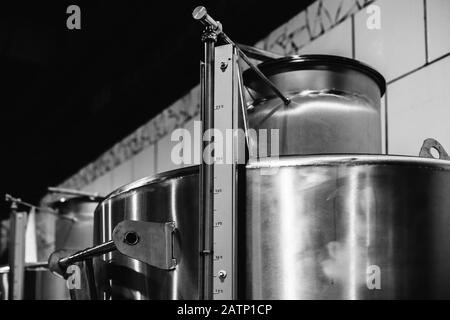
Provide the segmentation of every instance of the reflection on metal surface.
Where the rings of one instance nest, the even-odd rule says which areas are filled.
[[[246,284],[238,298],[253,299],[409,299],[450,298],[450,235],[450,196],[450,165],[449,161],[393,156],[340,156],[288,157],[247,165],[247,187],[245,220],[238,230],[245,233],[238,246],[241,254],[239,279]],[[134,183],[112,194],[96,211],[96,239],[109,238],[103,232],[112,228],[100,224],[108,215],[113,226],[123,219],[126,213],[140,221],[166,222],[175,219],[179,231],[176,235],[175,251],[181,258],[175,271],[161,271],[115,253],[107,261],[111,269],[106,280],[100,285],[107,298],[148,299],[195,299],[199,297],[198,274],[199,261],[198,234],[198,167],[168,173]],[[261,175],[262,170],[273,167],[279,168],[271,175]]]
[[[94,224],[95,231],[94,236],[95,243],[110,240],[111,236],[110,230],[123,220],[132,220],[159,223],[176,222],[177,228],[173,236],[174,254],[177,259],[177,267],[172,271],[162,270],[115,252],[96,260],[94,264],[96,271],[96,277],[99,289],[99,296],[109,299],[131,299],[135,300],[152,299],[199,299],[199,279],[200,255],[198,234],[199,226],[198,167],[193,167],[159,175],[155,177],[141,180],[124,187],[111,194],[97,209],[95,213]],[[113,270],[108,273],[105,269]],[[105,273],[109,275],[102,278]],[[120,268],[121,272],[115,271]]]
[[[403,157],[371,156],[325,156],[321,157],[289,158],[247,166],[247,177],[246,248],[242,265],[245,271],[246,291],[241,297],[249,299],[434,299],[450,298],[450,279],[448,272],[450,265],[450,196],[450,163],[445,161]],[[280,168],[273,176],[261,175],[261,169],[276,165]]]
[[[383,77],[371,68],[353,60],[334,56],[312,55],[299,57],[288,57],[260,64],[261,69],[269,78],[290,100],[290,104],[286,105],[273,95],[271,91],[250,70],[244,73],[245,84],[250,88],[251,94],[255,99],[248,111],[250,129],[280,129],[280,155],[333,154],[351,153],[356,154],[381,154],[381,132],[380,101],[385,89],[385,83]]]
[[[159,223],[138,221],[125,220],[118,223],[115,227],[113,233],[113,241],[119,252],[127,256],[145,263],[146,264],[164,270],[174,270],[177,262],[173,249],[173,237],[176,227],[174,222]]]

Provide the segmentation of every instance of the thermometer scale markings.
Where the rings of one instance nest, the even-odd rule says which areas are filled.
[[[213,280],[213,289],[214,299],[221,299],[225,300],[233,298],[233,288],[232,284],[233,276],[232,272],[233,254],[232,226],[233,216],[233,164],[224,164],[225,153],[214,159],[214,184],[213,188],[214,198],[214,212],[213,227],[214,231]],[[220,132],[224,138],[226,130],[233,128],[233,68],[227,68],[221,69],[222,62],[231,60],[233,56],[233,47],[227,44],[226,46],[216,47],[215,59],[216,63],[215,68],[215,85],[214,128]],[[219,272],[222,270],[226,270],[228,275],[226,279],[219,279]]]

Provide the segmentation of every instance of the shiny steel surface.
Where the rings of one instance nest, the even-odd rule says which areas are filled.
[[[274,60],[260,64],[259,69],[268,76],[269,80],[291,100],[290,104],[286,105],[273,95],[272,91],[250,71],[244,72],[244,80],[254,100],[248,111],[250,129],[280,129],[280,155],[337,154],[380,154],[382,145],[381,138],[380,100],[385,90],[384,78],[373,69],[354,60],[334,56],[312,55],[309,56],[296,56]]]
[[[240,256],[243,257],[241,279],[245,279],[244,297],[251,299],[450,299],[450,162],[446,161],[403,157],[379,156],[324,156],[322,157],[289,158],[250,165],[247,169],[247,208],[244,220],[246,247]]]
[[[199,170],[196,166],[158,175],[154,177],[144,179],[128,185],[116,191],[100,204],[96,210],[94,220],[94,244],[97,245],[111,240],[112,230],[121,220],[131,220],[161,223],[170,222],[175,222],[177,228],[174,240],[174,255],[177,261],[177,265],[174,271],[168,271],[149,266],[134,259],[129,258],[117,252],[113,252],[94,260],[94,265],[99,296],[105,299],[131,299],[135,300],[156,299],[198,299],[200,291],[199,286],[200,253],[199,244],[199,198],[198,194],[199,180],[198,176]]]
[[[247,165],[246,211],[239,214],[239,268],[240,298],[251,299],[407,299],[450,298],[450,196],[450,161],[408,157],[357,155],[331,156],[287,157]],[[115,252],[96,261],[96,279],[101,295],[107,299],[195,299],[199,298],[198,193],[198,168],[188,168],[141,180],[118,190],[111,195],[98,207],[95,220],[96,244],[109,240],[113,227],[123,219],[157,222],[176,221],[178,230],[176,257],[179,262],[175,271],[165,271],[145,265]]]
[[[65,249],[68,250],[81,250],[93,246],[93,220],[94,212],[99,202],[91,200],[89,197],[74,197],[76,198],[67,199],[63,201],[59,201],[53,205],[60,217],[64,217],[64,219],[57,219],[56,224],[56,235],[55,250]]]
[[[55,209],[58,214],[55,225],[55,251],[63,249],[77,251],[92,247],[93,245],[93,217],[95,209],[98,205],[98,201],[94,201],[88,196],[63,198],[51,204],[51,207]],[[70,300],[69,292],[67,288],[65,280],[56,276],[49,272],[42,272],[37,274],[37,287],[40,291],[38,298],[44,300]]]

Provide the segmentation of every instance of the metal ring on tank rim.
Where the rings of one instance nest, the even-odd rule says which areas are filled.
[[[307,70],[337,70],[345,68],[349,68],[362,73],[368,76],[376,82],[380,90],[382,96],[386,93],[386,81],[382,74],[368,65],[357,60],[333,55],[294,55],[264,62],[258,65],[258,68],[267,76],[271,76],[282,73],[294,71]],[[252,70],[248,70],[243,73],[244,83],[250,83],[258,80],[257,75]]]
[[[371,165],[399,165],[425,167],[436,168],[443,170],[450,170],[450,161],[445,160],[407,156],[387,155],[370,155],[349,154],[345,155],[291,156],[283,156],[279,158],[267,158],[261,161],[253,161],[246,166],[247,169],[270,168],[291,167],[302,166],[300,167],[319,166],[330,166],[343,165],[348,166]]]
[[[444,170],[450,170],[450,161],[445,160],[405,156],[385,155],[344,154],[340,155],[317,155],[295,156],[282,156],[278,158],[270,158],[260,161],[254,161],[250,162],[246,165],[246,169],[279,167],[298,166],[322,166],[339,164],[352,166],[357,165],[380,164],[392,164],[413,165],[439,167]],[[142,186],[166,181],[175,178],[182,178],[186,175],[196,174],[200,171],[198,166],[191,166],[166,172],[143,178],[128,184],[114,191],[107,196],[105,200],[113,198],[138,188]]]

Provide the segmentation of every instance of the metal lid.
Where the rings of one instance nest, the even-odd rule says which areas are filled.
[[[352,69],[365,74],[374,80],[380,88],[381,96],[383,96],[386,90],[386,80],[380,73],[371,67],[359,61],[339,56],[327,55],[304,55],[300,56],[290,56],[264,62],[258,65],[258,67],[266,76],[270,76],[287,72],[303,70],[342,70],[342,68]],[[256,73],[250,69],[244,72],[244,81],[247,86],[250,83],[258,80]]]

